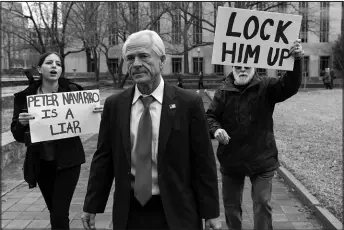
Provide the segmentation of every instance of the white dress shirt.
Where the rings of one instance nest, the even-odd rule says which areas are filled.
[[[159,133],[161,113],[163,97],[164,87],[164,79],[160,76],[161,80],[158,86],[151,94],[155,100],[151,103],[150,108],[150,112],[152,120],[152,182],[152,195],[156,195],[160,193],[158,184],[157,169],[157,161],[158,147]],[[136,160],[136,153],[134,152],[137,142],[137,136],[139,121],[144,109],[143,103],[139,98],[142,94],[144,98],[145,97],[150,95],[145,95],[141,93],[136,84],[135,89],[131,110],[130,125],[131,152],[131,173],[135,178],[136,168],[135,170]],[[134,184],[132,180],[132,188]]]

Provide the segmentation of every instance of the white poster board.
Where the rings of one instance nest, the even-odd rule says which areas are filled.
[[[286,70],[293,70],[294,61],[293,57],[289,55],[289,50],[297,38],[298,40],[302,16],[296,15],[267,12],[225,7],[219,7],[218,11],[212,57],[212,64],[247,66],[262,68]]]
[[[95,107],[100,105],[100,97],[99,90],[86,90],[84,91],[64,92],[60,93],[42,94],[27,96],[28,113],[35,117],[35,119],[29,121],[30,128],[31,142],[34,143],[44,141],[60,139],[98,132],[101,118],[101,113],[96,113],[92,112]]]

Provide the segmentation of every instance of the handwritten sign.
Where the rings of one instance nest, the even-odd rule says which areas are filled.
[[[289,54],[289,50],[296,39],[298,39],[302,16],[297,15],[285,14],[232,8],[228,7],[219,7],[213,48],[212,64],[249,66],[253,67],[274,69],[287,70],[293,70],[294,58]]]
[[[33,95],[27,97],[28,113],[32,114],[36,119],[29,121],[31,138],[32,143],[50,140],[62,139],[91,133],[97,133],[99,130],[100,121],[101,117],[100,113],[94,113],[92,112],[95,107],[100,105],[100,99],[99,90],[88,90],[84,91],[80,91],[57,93]]]

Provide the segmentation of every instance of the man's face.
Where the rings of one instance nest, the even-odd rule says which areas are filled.
[[[139,84],[149,84],[154,82],[158,78],[161,73],[162,67],[162,62],[160,57],[153,51],[151,41],[149,35],[144,35],[146,36],[137,37],[130,40],[127,46],[125,53],[125,57],[128,63],[128,71],[133,81]]]
[[[234,84],[239,85],[245,85],[249,83],[252,79],[254,75],[255,71],[256,70],[252,67],[249,67],[233,66],[234,83]]]

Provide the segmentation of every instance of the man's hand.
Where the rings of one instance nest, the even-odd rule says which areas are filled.
[[[220,230],[221,228],[221,223],[219,219],[220,218],[213,218],[215,219],[210,219],[206,220],[205,225],[205,230],[211,230],[209,229],[216,230]]]
[[[229,141],[230,138],[227,133],[224,129],[217,129],[214,134],[214,137],[221,143],[227,145]]]
[[[81,217],[81,219],[84,229],[89,230],[96,230],[95,225],[95,218],[96,214],[92,214],[90,213],[84,212]]]
[[[294,43],[290,50],[289,49],[289,53],[293,56],[294,56],[295,59],[299,59],[303,56],[304,52],[302,48],[301,41],[301,39],[297,39]]]

